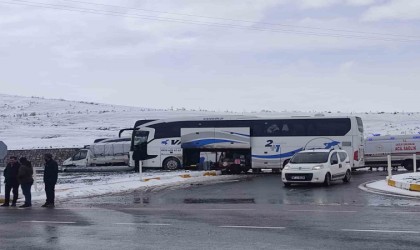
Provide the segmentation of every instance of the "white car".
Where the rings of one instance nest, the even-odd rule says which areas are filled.
[[[283,169],[282,174],[282,180],[285,186],[287,187],[294,183],[324,183],[324,185],[329,186],[333,180],[342,180],[345,182],[349,182],[351,178],[351,167],[349,158],[346,152],[347,151],[335,149],[315,149],[311,150],[304,150],[294,155],[289,162]]]

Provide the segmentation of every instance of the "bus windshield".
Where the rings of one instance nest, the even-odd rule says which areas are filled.
[[[148,136],[149,132],[147,131],[135,131],[134,142],[134,146],[138,146],[146,142],[147,142],[148,138]]]
[[[315,163],[324,163],[328,161],[329,152],[303,152],[301,153],[297,153],[290,161],[290,163]]]

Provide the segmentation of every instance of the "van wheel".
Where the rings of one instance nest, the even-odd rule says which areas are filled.
[[[330,186],[331,184],[331,177],[330,173],[327,173],[325,177],[324,184],[323,182],[324,186]]]
[[[347,171],[344,178],[343,177],[343,182],[347,183],[350,182],[351,176],[351,172],[352,171],[348,170]]]
[[[290,187],[291,185],[291,183],[285,183],[284,181],[283,185],[284,183],[284,187]]]
[[[166,159],[165,159],[163,163],[163,168],[166,170],[176,170],[180,168],[181,166],[179,159],[174,157],[170,157]]]
[[[408,171],[413,171],[414,167],[413,166],[413,160],[405,160],[403,163],[404,168]]]

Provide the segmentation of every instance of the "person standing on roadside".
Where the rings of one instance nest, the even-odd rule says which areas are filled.
[[[11,156],[9,162],[4,170],[5,184],[5,200],[4,204],[0,205],[3,207],[8,207],[10,204],[10,192],[13,191],[13,198],[11,206],[15,208],[18,197],[18,193],[19,185],[18,178],[17,178],[20,166],[17,157],[13,156]]]
[[[58,178],[58,166],[57,162],[52,159],[52,155],[48,153],[44,155],[45,163],[44,176],[44,180],[46,196],[46,203],[41,207],[49,207],[51,208],[55,206],[54,201],[55,203],[55,186],[57,182]]]
[[[21,186],[22,192],[25,197],[25,203],[19,207],[23,208],[30,207],[32,206],[31,199],[31,187],[34,181],[33,178],[33,168],[31,162],[26,159],[28,158],[23,157],[19,159],[21,165],[19,169],[18,176],[18,180]]]

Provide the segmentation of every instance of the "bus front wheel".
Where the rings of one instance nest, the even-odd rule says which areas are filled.
[[[176,170],[180,168],[181,166],[181,164],[178,158],[172,157],[168,157],[170,158],[165,159],[163,163],[163,168],[166,170]]]

